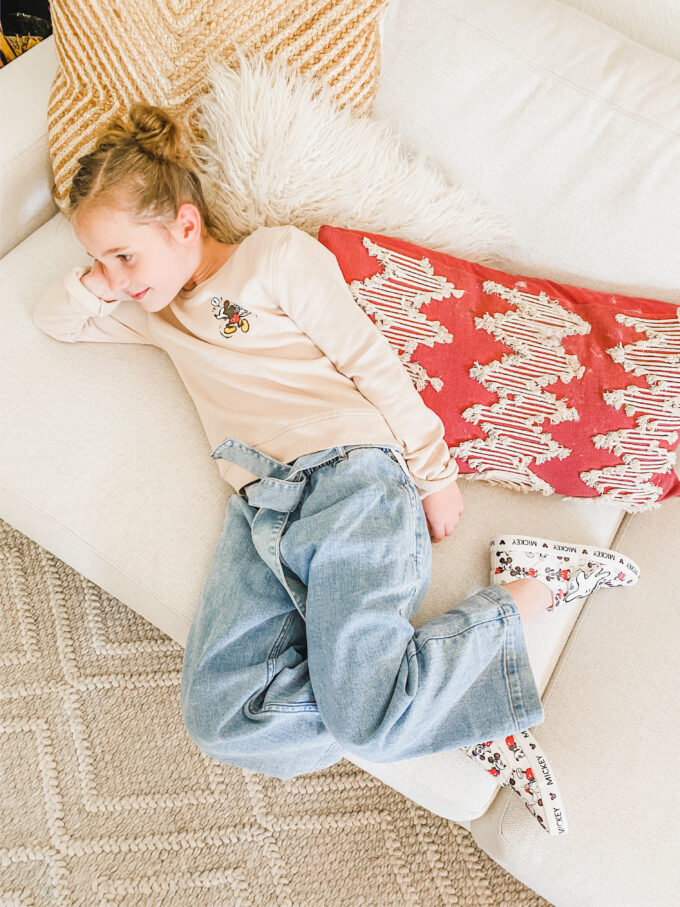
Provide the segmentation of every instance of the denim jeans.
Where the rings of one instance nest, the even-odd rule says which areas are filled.
[[[489,586],[415,630],[409,620],[417,611],[430,585],[431,543],[423,506],[398,446],[370,444],[338,446],[302,456],[286,465],[234,438],[227,438],[211,455],[236,462],[260,478],[229,497],[225,519],[187,641],[180,698],[187,731],[198,746],[215,759],[284,779],[325,768],[350,753],[380,763],[435,753],[504,736],[542,722],[544,715],[527,654],[519,613],[511,595],[500,586]]]

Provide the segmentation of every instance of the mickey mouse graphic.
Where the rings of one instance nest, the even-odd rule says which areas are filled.
[[[511,555],[507,555],[500,552],[497,552],[499,564],[495,569],[495,573],[498,574],[505,570],[509,571],[511,577],[536,576],[536,571],[534,567],[529,569],[513,564],[513,559]]]
[[[220,333],[227,338],[236,332],[239,327],[245,333],[249,331],[250,326],[246,316],[252,314],[235,303],[223,299],[219,297],[212,297],[211,302],[214,317],[219,320],[225,320],[226,324],[221,327]]]
[[[473,746],[471,753],[475,758],[480,759],[489,765],[485,765],[486,770],[495,777],[499,776],[503,772],[509,767],[499,752],[492,752],[491,748],[494,741],[490,741],[477,744]]]
[[[524,769],[516,766],[511,772],[508,782],[511,787],[518,785],[522,787],[527,794],[531,797],[534,803],[542,804],[538,788],[538,784],[531,767]],[[520,744],[519,744],[512,735],[505,738],[506,745],[518,761],[526,758],[523,750]]]

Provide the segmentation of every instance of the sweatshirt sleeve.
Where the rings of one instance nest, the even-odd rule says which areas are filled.
[[[354,300],[334,254],[321,243],[300,229],[291,226],[286,229],[275,250],[272,279],[274,292],[280,306],[329,358],[338,370],[353,380],[359,390],[381,413],[404,448],[404,457],[421,498],[451,484],[458,476],[458,464],[450,454],[444,438],[444,425],[438,416],[426,406],[394,349],[369,317]]]
[[[148,314],[132,300],[107,302],[99,298],[81,283],[80,277],[88,271],[87,267],[77,266],[62,279],[46,288],[35,307],[32,319],[36,326],[51,337],[64,342],[93,341],[138,343],[155,345],[148,335]]]

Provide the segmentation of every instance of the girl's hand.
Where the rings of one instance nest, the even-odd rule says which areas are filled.
[[[453,534],[464,508],[463,498],[455,481],[440,491],[429,494],[421,501],[427,520],[430,531],[430,536],[433,543],[439,542],[449,535]]]
[[[104,301],[109,302],[118,301],[120,297],[116,297],[109,284],[104,274],[99,261],[95,261],[93,266],[90,271],[82,275],[80,279],[81,283],[91,292]]]

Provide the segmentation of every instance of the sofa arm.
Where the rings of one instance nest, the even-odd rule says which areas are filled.
[[[601,588],[591,596],[580,615],[544,695],[546,720],[535,733],[551,760],[567,811],[569,834],[555,838],[545,834],[514,794],[504,789],[484,816],[472,823],[472,833],[478,845],[501,866],[556,907],[669,907],[677,904],[680,879],[680,837],[677,833],[677,818],[680,813],[680,789],[674,771],[680,728],[677,683],[680,601],[674,540],[680,533],[680,499],[668,500],[657,510],[625,516],[612,547],[637,560],[642,570],[639,582],[630,590]]]
[[[0,107],[2,111],[4,128],[0,136],[0,258],[55,214],[58,209],[50,194],[54,179],[48,147],[47,124],[47,107],[51,88],[57,65],[54,37],[49,36],[0,70]]]

